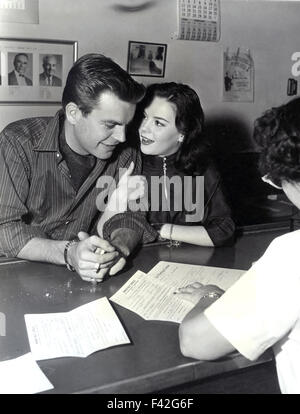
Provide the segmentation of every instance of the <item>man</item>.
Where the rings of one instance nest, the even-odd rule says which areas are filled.
[[[14,67],[14,70],[9,73],[8,74],[8,85],[13,86],[11,85],[28,86],[32,86],[32,80],[25,76],[26,71],[28,66],[28,61],[29,59],[27,54],[25,53],[19,53],[15,55],[13,63]]]
[[[114,274],[123,268],[127,257],[141,239],[145,242],[154,240],[156,234],[146,222],[142,213],[124,212],[106,220],[103,227],[103,238],[96,236],[97,222],[105,208],[104,201],[100,206],[97,199],[100,190],[97,186],[97,180],[104,176],[111,177],[114,182],[119,181],[119,169],[127,169],[133,161],[136,171],[140,169],[140,158],[135,150],[120,144],[125,142],[125,128],[134,115],[136,104],[144,95],[144,87],[136,82],[122,69],[110,59],[98,54],[89,54],[80,58],[70,70],[63,93],[62,104],[63,110],[58,111],[54,117],[33,118],[21,120],[8,125],[0,135],[0,173],[1,177],[0,224],[0,252],[6,256],[53,263],[61,265],[65,264],[69,270],[76,270],[82,279],[89,281],[102,281],[105,273]],[[132,171],[127,171],[128,177]]]
[[[62,86],[62,82],[60,78],[55,75],[57,63],[57,58],[53,55],[47,55],[43,57],[43,66],[44,72],[39,75],[39,81],[41,86]]]
[[[282,393],[300,393],[300,302],[299,298],[300,286],[299,259],[300,229],[277,238],[272,242],[262,257],[229,289],[224,293],[216,286],[197,283],[181,289],[181,294],[188,298],[190,294],[199,299],[198,305],[185,317],[180,327],[179,333],[181,349],[184,355],[205,360],[217,359],[233,351],[237,350],[250,360],[256,359],[268,348],[273,346],[276,362],[279,382]],[[284,105],[266,112],[255,124],[254,136],[261,149],[261,167],[265,175],[262,179],[275,187],[282,189],[290,200],[300,209],[300,97]]]

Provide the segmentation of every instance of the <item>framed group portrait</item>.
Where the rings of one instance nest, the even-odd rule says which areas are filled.
[[[42,103],[55,104],[61,103],[62,94],[68,73],[73,64],[77,60],[78,52],[78,45],[77,41],[72,41],[36,39],[0,38],[0,104],[38,104]]]
[[[129,41],[128,50],[127,72],[131,75],[137,76],[160,77],[164,77],[165,73],[166,60],[167,48],[167,44],[145,42],[133,41]]]

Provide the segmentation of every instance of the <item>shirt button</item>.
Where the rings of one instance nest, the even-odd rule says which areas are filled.
[[[55,155],[59,158],[60,157],[60,153],[58,153]]]
[[[68,220],[64,223],[67,225],[71,222]]]

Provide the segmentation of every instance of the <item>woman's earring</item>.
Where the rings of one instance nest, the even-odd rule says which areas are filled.
[[[182,143],[184,139],[184,136],[182,135],[180,135],[178,139],[179,140],[177,141]]]

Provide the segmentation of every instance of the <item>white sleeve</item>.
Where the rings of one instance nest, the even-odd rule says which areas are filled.
[[[280,237],[273,241],[261,259],[247,272],[218,300],[204,311],[207,318],[222,335],[242,354],[249,359],[254,360],[268,348],[289,332],[298,319],[300,312],[300,230]]]

